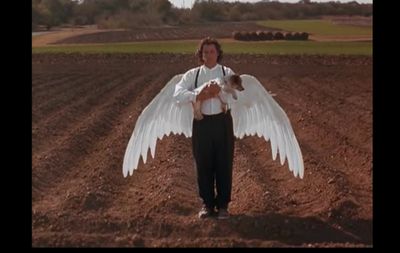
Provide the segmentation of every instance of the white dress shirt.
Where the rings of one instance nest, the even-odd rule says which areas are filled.
[[[220,64],[216,64],[213,68],[209,68],[204,65],[200,66],[200,71],[198,77],[197,85],[198,89],[195,89],[195,80],[198,67],[191,69],[184,74],[180,82],[176,85],[174,94],[174,98],[180,103],[186,103],[195,102],[197,94],[199,94],[200,90],[199,87],[213,79],[219,78],[223,77],[222,67]],[[201,110],[202,114],[208,115],[212,115],[217,114],[222,112],[221,103],[220,98],[215,97],[202,101]],[[225,92],[221,90],[218,96],[219,96],[224,103],[230,101],[231,94]],[[235,73],[228,67],[224,66],[225,71],[225,75],[231,75]]]

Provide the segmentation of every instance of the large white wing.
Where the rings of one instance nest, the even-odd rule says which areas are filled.
[[[273,161],[279,151],[280,163],[283,165],[287,156],[289,170],[292,171],[296,178],[298,174],[302,179],[304,175],[304,167],[302,155],[300,148],[287,115],[279,105],[265,89],[259,81],[254,77],[250,75],[241,75],[244,90],[238,93],[238,99],[231,104],[231,110],[233,121],[234,133],[237,138],[242,138],[246,135],[253,136],[257,134],[258,137],[264,137],[265,140],[271,142],[271,146]]]
[[[162,139],[164,135],[169,136],[170,133],[179,134],[183,133],[187,137],[191,137],[192,133],[192,129],[193,111],[190,103],[180,104],[179,105],[173,97],[176,84],[182,79],[182,73],[173,77],[142,112],[138,118],[134,129],[125,152],[123,164],[123,174],[125,178],[129,172],[132,176],[133,170],[137,168],[140,156],[142,156],[143,162],[146,163],[148,150],[150,148],[152,158],[154,158],[157,139]]]

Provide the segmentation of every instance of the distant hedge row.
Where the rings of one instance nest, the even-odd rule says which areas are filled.
[[[279,32],[261,31],[251,32],[242,32],[236,31],[232,33],[232,37],[236,40],[247,41],[254,41],[275,40],[308,40],[309,34],[305,32],[297,32],[293,33],[289,32],[285,33]]]

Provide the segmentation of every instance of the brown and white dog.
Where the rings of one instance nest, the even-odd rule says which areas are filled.
[[[242,80],[240,76],[236,74],[232,74],[234,75],[227,75],[222,78],[220,78],[214,79],[207,83],[214,83],[218,84],[221,88],[221,90],[232,95],[233,99],[237,100],[237,96],[236,91],[243,91],[244,89],[242,85]],[[204,118],[201,112],[201,101],[195,101],[197,102],[193,103],[194,117],[196,120],[200,120]],[[227,108],[227,104],[223,102],[219,96],[218,97],[221,102],[221,108],[226,114]],[[204,84],[200,87],[205,87],[208,85]]]

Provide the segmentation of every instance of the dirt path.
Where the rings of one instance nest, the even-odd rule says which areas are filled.
[[[121,169],[123,154],[137,118],[143,109],[173,75],[183,72],[196,64],[194,57],[183,55],[32,55],[33,74],[32,93],[32,234],[33,246],[72,246],[219,247],[243,246],[248,247],[335,247],[372,247],[372,58],[365,57],[276,56],[272,57],[239,55],[224,57],[224,62],[237,72],[255,75],[270,90],[277,94],[275,98],[288,114],[302,149],[305,165],[305,179],[293,178],[286,165],[282,166],[271,158],[270,144],[256,137],[247,137],[236,141],[234,167],[232,200],[230,208],[233,217],[228,221],[198,220],[196,216],[199,206],[190,139],[172,135],[158,142],[155,159],[149,159],[146,164],[141,164],[131,177],[123,178]]]
[[[106,32],[110,32],[123,31],[123,29],[108,30],[104,30],[98,29],[94,26],[87,26],[89,27],[79,28],[65,28],[54,31],[33,36],[32,37],[32,47],[39,47],[48,46],[67,39],[70,38],[78,36],[93,34],[100,34]]]
[[[345,35],[341,36],[337,35],[332,36],[324,35],[311,35],[309,38],[309,40],[316,41],[333,41],[354,42],[372,41],[373,40],[372,35]]]

